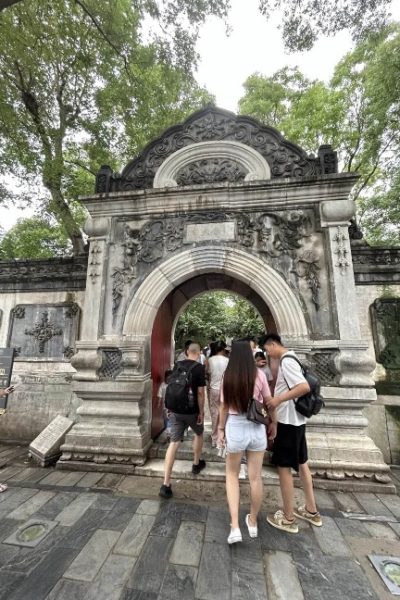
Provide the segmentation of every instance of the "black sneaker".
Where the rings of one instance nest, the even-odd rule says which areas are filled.
[[[200,459],[198,464],[197,465],[193,464],[192,467],[192,474],[198,475],[206,466],[206,464],[205,460],[201,459]]]
[[[173,494],[171,487],[164,484],[160,487],[159,496],[163,497],[164,498],[171,498]]]

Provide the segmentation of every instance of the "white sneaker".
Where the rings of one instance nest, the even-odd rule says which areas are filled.
[[[235,543],[242,542],[242,536],[241,532],[239,528],[231,528],[230,534],[229,535],[227,539],[228,544],[230,544],[230,545]]]
[[[247,477],[247,469],[245,464],[243,463],[242,462],[240,466],[239,479],[246,479]]]
[[[245,521],[248,529],[249,535],[252,538],[257,538],[258,536],[258,528],[257,524],[254,526],[253,527],[250,523],[250,514],[247,514],[245,518]]]

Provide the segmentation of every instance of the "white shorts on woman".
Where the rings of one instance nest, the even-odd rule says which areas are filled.
[[[245,451],[265,451],[267,447],[267,440],[266,429],[264,425],[254,423],[248,420],[245,414],[235,415],[229,414],[227,419],[225,432],[226,440],[226,451],[229,453],[237,453]]]

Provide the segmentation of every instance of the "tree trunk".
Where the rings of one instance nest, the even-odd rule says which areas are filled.
[[[73,251],[74,256],[75,255],[85,254],[85,245],[82,230],[76,222],[72,214],[68,205],[63,198],[62,192],[58,189],[48,187],[52,197],[52,205],[49,209],[58,221],[62,223],[72,243]]]

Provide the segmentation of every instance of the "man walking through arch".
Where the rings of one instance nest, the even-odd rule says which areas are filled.
[[[173,495],[171,487],[171,476],[177,451],[182,440],[186,428],[190,427],[194,432],[193,449],[194,458],[191,472],[196,475],[206,466],[206,462],[200,458],[202,451],[203,443],[205,388],[206,383],[205,376],[205,367],[198,362],[200,355],[200,345],[196,343],[191,343],[187,350],[187,360],[178,361],[170,378],[166,393],[166,405],[170,413],[170,443],[165,458],[164,475],[164,482],[160,489],[159,496],[169,499]],[[182,404],[183,408],[174,408],[173,382],[181,379],[183,372],[187,382],[187,401]],[[179,382],[175,390],[179,390]]]

